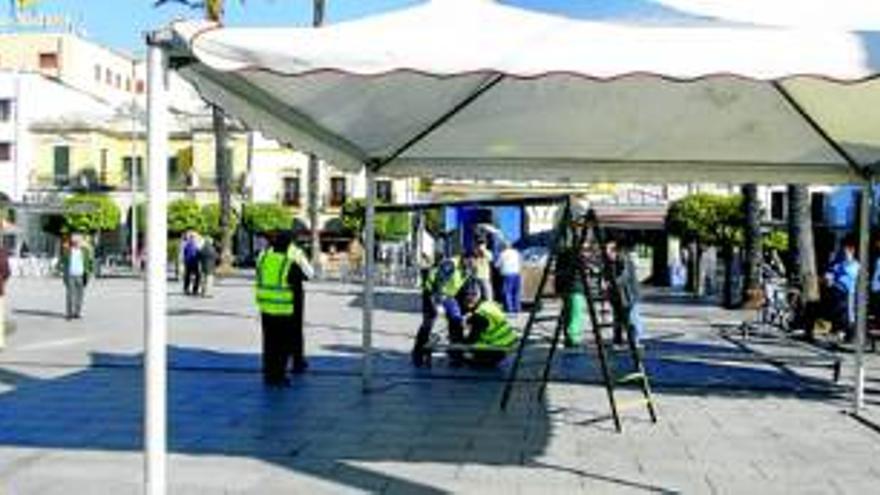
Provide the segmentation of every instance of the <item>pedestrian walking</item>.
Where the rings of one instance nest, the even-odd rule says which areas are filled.
[[[6,314],[5,309],[5,292],[7,282],[11,276],[8,253],[1,245],[0,248],[0,351],[5,347],[5,318]]]
[[[262,368],[264,384],[271,387],[286,387],[290,382],[285,375],[287,364],[292,356],[293,351],[289,334],[294,326],[294,297],[293,262],[288,255],[290,236],[284,233],[269,233],[269,246],[259,255],[256,266],[256,303],[261,314],[262,334]]]
[[[499,257],[498,266],[502,279],[502,299],[505,312],[510,313],[518,313],[521,309],[521,269],[522,263],[520,253],[509,243],[505,243],[504,248]]]
[[[199,251],[199,268],[201,276],[200,285],[200,293],[202,297],[210,297],[210,293],[213,287],[217,262],[218,258],[218,254],[212,238],[206,236],[202,247]]]
[[[196,295],[199,293],[200,279],[200,273],[199,246],[196,233],[190,231],[185,238],[183,248],[184,276],[184,293],[190,295]]]
[[[304,282],[313,278],[314,270],[307,257],[295,242],[290,242],[287,255],[292,262],[290,270],[294,301],[293,324],[290,334],[290,342],[292,365],[291,370],[293,374],[301,374],[307,370],[308,364],[305,358],[304,324],[305,308],[305,297]]]
[[[627,338],[632,338],[634,344],[639,345],[644,334],[644,329],[641,319],[639,302],[640,298],[639,283],[636,268],[629,245],[621,245],[612,239],[606,245],[606,254],[610,276],[614,277],[614,290],[611,294],[611,301],[614,308],[615,320],[613,342],[617,345],[623,345],[623,333],[626,332]]]
[[[60,264],[62,276],[66,291],[66,316],[68,320],[81,318],[85,291],[90,277],[94,270],[94,259],[90,248],[80,237],[75,235],[69,238],[64,245]]]

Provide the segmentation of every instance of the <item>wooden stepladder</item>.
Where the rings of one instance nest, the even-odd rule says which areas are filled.
[[[607,395],[615,427],[618,432],[623,431],[619,413],[621,408],[631,405],[645,405],[653,423],[657,423],[657,416],[641,351],[635,341],[632,328],[628,323],[628,316],[611,304],[613,321],[625,328],[631,370],[620,376],[614,376],[602,332],[606,328],[613,328],[615,323],[603,322],[600,316],[600,305],[607,300],[607,294],[617,292],[616,280],[607,268],[610,264],[597,221],[588,214],[580,218],[573,218],[571,205],[569,200],[565,205],[558,225],[555,230],[550,253],[537,289],[537,293],[521,338],[506,382],[501,401],[501,410],[506,410],[520,371],[527,345],[534,337],[535,330],[549,323],[554,324],[551,342],[546,358],[536,399],[543,400],[556,350],[566,326],[568,316],[564,304],[545,304],[550,300],[559,299],[559,295],[548,295],[545,290],[551,273],[555,272],[561,251],[573,246],[578,250],[587,238],[593,241],[601,253],[594,258],[598,262],[588,267],[582,256],[576,256],[575,269],[584,289],[591,329],[602,379]],[[639,385],[643,397],[630,403],[619,403],[615,395],[615,386],[634,383]]]

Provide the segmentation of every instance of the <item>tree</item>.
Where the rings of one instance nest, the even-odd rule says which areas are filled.
[[[168,204],[168,234],[176,237],[187,231],[192,230],[199,232],[204,232],[204,220],[200,206],[195,200],[189,199],[179,199]]]
[[[219,239],[222,234],[223,230],[221,226],[221,206],[217,203],[213,203],[202,206],[201,210],[203,233],[215,239]],[[233,231],[237,229],[240,220],[237,215],[233,212],[230,219],[230,229]]]
[[[78,194],[67,198],[64,202],[63,222],[62,231],[66,233],[76,233],[93,234],[103,231],[113,231],[119,227],[121,220],[121,211],[111,198],[105,195],[97,194]]]
[[[745,184],[742,189],[744,199],[743,205],[745,220],[745,233],[744,266],[743,300],[746,307],[753,308],[761,304],[763,298],[762,293],[760,272],[763,255],[761,248],[761,237],[760,214],[761,207],[756,184]]]
[[[310,240],[312,264],[317,267],[320,262],[320,237],[318,222],[319,224],[320,197],[319,193],[320,173],[319,158],[315,155],[310,153],[307,178],[308,184],[308,208],[307,208],[311,230]],[[323,25],[325,9],[325,0],[313,0],[313,26],[317,28]]]
[[[228,129],[226,118],[222,110],[217,105],[212,105],[212,120],[215,148],[215,172],[220,208],[219,222],[220,258],[220,264],[218,271],[230,271],[232,264],[232,238],[233,234],[231,197],[232,193],[232,162],[229,156],[227,147]],[[206,19],[213,22],[221,22],[225,12],[225,0],[206,0],[202,1],[188,0],[156,0],[154,6],[159,6],[171,2],[178,3],[193,8],[203,8]]]
[[[257,234],[264,234],[268,232],[291,229],[294,225],[294,216],[293,211],[275,203],[255,203],[250,205],[245,209],[243,222],[245,227],[251,232]]]
[[[362,199],[350,199],[344,203],[341,209],[340,217],[345,228],[348,232],[356,233],[359,237],[363,230],[365,217],[365,201]]]
[[[725,270],[724,302],[727,307],[732,304],[732,266],[736,248],[742,244],[744,220],[742,204],[744,197],[737,195],[724,196],[702,193],[697,193],[685,197],[670,204],[666,221],[666,225],[669,233],[679,237],[691,247],[691,264],[688,268],[690,290],[697,292],[701,275],[699,271],[700,259],[704,246],[720,247]]]
[[[410,233],[411,221],[408,212],[394,212],[392,213],[377,213],[375,217],[375,234],[377,239],[385,241],[391,241],[395,242],[405,240]],[[361,238],[364,230],[366,208],[364,199],[353,199],[348,201],[343,205],[340,218],[345,229]]]
[[[795,315],[795,320],[803,322],[805,306],[819,301],[819,293],[818,280],[809,190],[806,185],[788,185],[789,214],[788,221],[788,238],[789,246],[788,265],[789,282],[791,286],[800,290],[802,303],[796,309],[800,314]]]

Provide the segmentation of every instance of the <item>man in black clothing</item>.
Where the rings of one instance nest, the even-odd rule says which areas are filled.
[[[294,296],[293,328],[291,329],[290,342],[292,356],[292,366],[291,370],[293,374],[303,374],[309,366],[304,356],[304,329],[305,299],[304,282],[312,278],[314,272],[305,254],[290,237],[288,256],[292,263],[290,271],[290,281]]]

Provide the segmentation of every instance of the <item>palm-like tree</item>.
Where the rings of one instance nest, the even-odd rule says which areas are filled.
[[[320,181],[319,172],[319,161],[317,156],[309,154],[308,183],[308,212],[311,237],[310,241],[312,264],[317,267],[320,259],[319,214],[320,205],[319,188]],[[319,27],[323,24],[325,8],[325,0],[313,0],[313,27]]]
[[[218,106],[212,106],[212,123],[215,140],[215,170],[220,206],[221,256],[221,270],[231,268],[232,258],[231,199],[232,176],[233,172],[227,149],[228,128],[224,113]],[[312,234],[312,259],[317,261],[320,250],[318,231],[319,195],[319,162],[316,156],[310,155],[308,175],[309,189],[308,209]],[[222,22],[225,11],[225,0],[206,0],[202,1],[186,0],[156,0],[154,6],[160,6],[166,3],[176,3],[203,10],[206,19],[215,22]],[[325,8],[325,0],[313,0],[313,25],[317,27],[323,24]],[[244,0],[238,1],[244,4]]]
[[[761,289],[760,272],[763,255],[761,246],[762,242],[760,227],[760,203],[756,184],[747,184],[742,187],[745,221],[744,279],[743,290],[743,301],[746,306],[753,307],[761,302]]]
[[[806,185],[788,185],[789,214],[788,226],[789,238],[789,284],[801,293],[801,304],[795,308],[800,314],[795,315],[796,321],[803,321],[806,305],[819,301],[819,294],[818,279],[811,213],[809,190]]]
[[[228,125],[224,114],[221,108],[212,105],[212,125],[215,143],[215,174],[220,206],[220,261],[219,271],[230,271],[232,264],[232,233],[231,222],[232,214],[231,210],[232,178],[232,163],[228,156],[227,142],[228,138]],[[206,19],[213,22],[222,22],[225,10],[225,0],[206,0],[202,1],[190,0],[156,0],[153,5],[158,7],[168,3],[177,3],[195,9],[202,9]],[[239,0],[242,4],[245,0]]]

